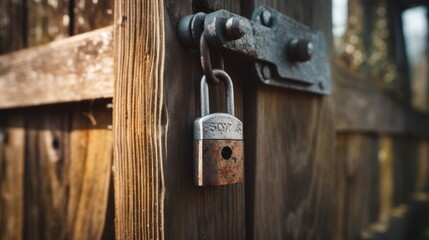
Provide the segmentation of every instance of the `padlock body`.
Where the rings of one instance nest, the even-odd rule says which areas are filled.
[[[243,181],[244,169],[244,155],[243,144],[242,125],[241,121],[232,115],[223,113],[213,113],[197,119],[194,122],[194,162],[195,182],[197,186],[214,185],[223,185],[239,183]]]
[[[243,140],[194,140],[194,160],[195,182],[197,186],[212,185],[225,185],[243,182],[244,168]]]

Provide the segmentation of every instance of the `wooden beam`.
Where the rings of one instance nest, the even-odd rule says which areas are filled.
[[[39,105],[45,104],[78,101],[100,98],[111,98],[113,94],[113,49],[112,26],[98,30],[53,42],[43,46],[23,50],[0,56],[0,109]]]
[[[334,97],[336,104],[336,130],[342,132],[370,132],[380,134],[398,134],[425,135],[429,135],[429,126],[427,123],[429,120],[429,115],[414,110],[407,106],[402,104],[383,92],[374,85],[370,84],[363,79],[348,72],[340,67],[332,67],[333,75],[335,82]]]

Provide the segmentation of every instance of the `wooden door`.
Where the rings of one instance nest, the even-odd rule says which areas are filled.
[[[332,1],[318,0],[254,0],[250,1],[216,0],[134,0],[96,1],[72,0],[54,1],[6,0],[0,2],[0,121],[0,239],[303,239],[407,239],[420,237],[427,225],[423,219],[428,210],[428,113],[415,111],[409,103],[411,95],[401,29],[400,11],[420,1],[348,0],[348,27],[343,44],[357,41],[354,51],[338,54],[332,33]],[[181,44],[176,30],[179,21],[183,16],[198,12],[212,12],[222,8],[249,18],[252,11],[261,4],[270,7],[325,34],[331,61],[333,95],[326,96],[264,85],[251,67],[251,59],[238,58],[235,54],[225,54],[225,71],[231,76],[234,86],[236,116],[244,122],[245,178],[243,183],[225,186],[196,187],[193,182],[193,120],[200,115],[199,85],[202,74],[199,51],[190,51]],[[212,111],[225,111],[224,87],[210,87]],[[380,83],[386,74],[385,69],[395,70],[393,84],[386,86]],[[371,53],[383,56],[374,66],[369,65]],[[386,50],[381,52],[379,45],[370,45],[374,39],[385,43]],[[357,66],[350,63],[350,59],[359,55],[362,59]]]
[[[202,74],[198,52],[191,52],[181,45],[175,30],[180,18],[193,12],[203,11],[208,12],[222,8],[248,17],[256,5],[267,5],[325,33],[329,42],[331,41],[331,4],[325,1],[297,1],[134,1],[115,4],[116,16],[123,19],[116,27],[116,76],[114,106],[116,213],[117,237],[162,237],[173,239],[340,239],[341,225],[339,206],[335,201],[341,197],[339,190],[341,165],[334,158],[334,130],[332,98],[289,90],[265,86],[259,83],[256,75],[243,68],[232,58],[226,59],[226,70],[232,77],[234,84],[237,116],[244,121],[245,151],[245,183],[236,185],[215,187],[197,187],[193,185],[192,164],[192,123],[199,113],[198,85]],[[223,103],[222,90],[213,90],[216,96],[213,104],[219,107]]]

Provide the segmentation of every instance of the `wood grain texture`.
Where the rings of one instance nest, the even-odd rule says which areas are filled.
[[[245,91],[244,111],[246,150],[246,219],[247,238],[252,239],[341,239],[340,204],[336,203],[335,199],[340,199],[343,193],[339,190],[341,178],[341,164],[334,156],[334,140],[333,103],[331,98],[263,86],[258,84],[253,89],[249,86]],[[307,1],[256,1],[256,5],[267,5],[290,16],[314,29],[323,31],[327,38],[328,43],[331,43],[331,1],[305,0]],[[246,83],[259,81],[250,77]]]
[[[22,114],[12,114],[14,115],[2,116],[0,118],[0,239],[22,239],[23,229],[24,192],[24,150],[25,146],[24,129],[24,120]]]
[[[34,117],[26,124],[27,128],[26,133],[25,166],[25,197],[24,238],[29,239],[45,239],[64,238],[64,233],[62,227],[66,220],[66,213],[67,185],[67,168],[70,161],[69,156],[69,141],[68,128],[70,121],[68,114],[57,115],[39,112],[38,117]]]
[[[164,115],[168,131],[167,140],[167,155],[164,162],[166,190],[165,213],[165,239],[245,239],[245,200],[243,183],[226,186],[214,186],[196,187],[193,182],[192,160],[193,128],[192,123],[199,114],[199,87],[202,74],[198,53],[183,49],[174,31],[175,24],[170,22],[166,27],[168,46],[176,52],[176,54],[168,54],[166,58],[165,87],[165,94],[166,98]],[[235,106],[236,117],[243,120],[243,83],[245,79],[242,73],[242,68],[238,67],[227,59],[225,59],[226,71],[230,74],[234,84]],[[222,85],[210,87],[210,107],[213,112],[225,112],[225,97]],[[188,7],[173,14],[185,15],[191,11]],[[239,8],[232,4],[223,6],[226,10]],[[176,5],[178,1],[168,1],[169,6]],[[187,216],[185,219],[179,216]],[[172,15],[168,15],[173,19]]]
[[[68,190],[69,194],[67,210],[66,233],[67,238],[74,239],[101,239],[102,235],[106,228],[114,228],[114,224],[106,222],[106,215],[108,210],[108,195],[111,182],[111,169],[113,156],[112,151],[113,138],[112,137],[112,131],[108,128],[112,121],[112,112],[104,108],[104,105],[94,107],[91,105],[86,109],[81,109],[73,111],[72,122],[72,128],[70,132],[70,160],[68,176],[69,182]],[[114,239],[114,236],[106,236],[106,238]]]
[[[106,219],[111,171],[112,151],[112,131],[107,129],[111,121],[111,112],[105,109],[105,104],[96,106],[88,104],[77,106],[57,106],[40,109],[29,109],[25,114],[32,117],[26,122],[25,167],[25,201],[24,224],[24,238],[29,239],[101,239],[106,227],[114,228],[110,225],[106,225]]]
[[[73,17],[73,34],[78,34],[90,31],[113,24],[113,10],[114,0],[104,0],[100,1],[96,0],[92,1],[82,0],[74,0]]]
[[[115,23],[115,83],[113,128],[114,132],[115,206],[116,239],[164,239],[164,208],[165,190],[163,162],[166,147],[164,141],[165,129],[161,121],[163,101],[165,42],[164,15],[164,1],[144,1],[135,0],[131,1],[115,1],[115,19],[121,19]]]
[[[70,23],[69,0],[58,0],[54,1],[48,0],[27,0],[28,11],[28,28],[26,29],[28,32],[28,46],[31,47],[36,46],[67,37],[70,32],[69,25]]]
[[[165,79],[165,93],[166,98],[164,114],[168,130],[167,143],[167,155],[164,162],[166,190],[165,213],[165,239],[245,239],[245,211],[244,184],[238,184],[227,186],[216,186],[197,187],[193,184],[192,161],[192,123],[199,114],[199,87],[202,74],[198,53],[184,49],[175,33],[177,20],[191,12],[190,3],[171,1],[166,2],[169,20],[166,25],[166,37],[170,53],[175,51],[175,54],[166,54]],[[225,58],[226,71],[230,74],[234,84],[235,106],[235,111],[238,118],[243,119],[243,83],[245,79],[242,73],[242,68],[236,66],[229,58]],[[225,97],[222,85],[210,88],[210,105],[213,112],[225,111]],[[240,10],[240,3],[237,1],[214,1],[223,3],[217,7],[236,12]],[[187,216],[185,219],[178,216]]]
[[[344,204],[343,217],[344,230],[342,239],[357,239],[365,235],[369,235],[365,231],[370,228],[371,224],[377,222],[379,217],[379,203],[380,181],[379,176],[380,170],[378,156],[378,140],[376,136],[354,133],[342,133],[337,135],[336,157],[340,160],[343,167],[344,175],[343,181],[345,182],[343,194]]]
[[[27,45],[26,32],[26,27],[25,2],[24,0],[2,0],[0,3],[0,55],[5,53],[23,48]]]
[[[342,191],[338,191],[340,165],[334,157],[332,141],[334,141],[334,134],[329,100],[298,93],[260,87],[257,92],[256,115],[257,122],[256,126],[247,125],[246,132],[252,128],[256,129],[255,136],[255,143],[248,148],[256,147],[256,155],[247,157],[247,165],[254,164],[254,174],[250,173],[246,183],[253,187],[254,204],[249,207],[253,213],[252,225],[247,225],[248,234],[253,239],[334,239],[341,230],[338,219],[338,206],[333,199],[338,199]],[[331,221],[325,221],[328,217]]]
[[[108,98],[113,96],[113,50],[112,27],[102,29],[59,41],[54,42],[44,46],[20,51],[2,56],[0,58],[0,93],[0,108],[13,108],[25,106],[31,106],[43,104],[77,101],[99,98]]]
[[[215,187],[196,187],[193,182],[192,139],[192,123],[199,113],[199,83],[202,76],[198,53],[183,49],[175,32],[179,18],[192,12],[191,1],[139,1],[135,0],[127,3],[115,2],[115,19],[123,19],[116,23],[116,76],[114,105],[115,167],[116,238],[126,238],[153,239],[157,238],[174,239],[244,239],[244,184]],[[222,109],[224,101],[223,90],[210,88],[213,109]],[[236,111],[241,118],[242,107],[240,80],[231,72],[234,83],[236,98]],[[223,7],[227,9],[239,9],[238,2],[227,1]]]

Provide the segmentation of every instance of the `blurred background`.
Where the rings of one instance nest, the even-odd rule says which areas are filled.
[[[332,27],[334,46],[334,79],[337,85],[336,97],[339,105],[343,99],[352,98],[352,104],[346,104],[350,111],[343,111],[341,107],[337,107],[339,116],[337,138],[337,153],[349,161],[346,165],[346,171],[350,176],[347,187],[349,207],[346,211],[348,215],[346,223],[348,230],[347,239],[429,239],[429,219],[427,203],[428,199],[428,142],[424,132],[429,123],[426,116],[429,110],[428,51],[428,1],[346,0],[332,0]],[[404,127],[397,128],[394,122],[399,120]],[[365,124],[353,124],[356,120],[360,122],[365,121]],[[404,121],[400,120],[402,114],[406,116]],[[422,118],[420,122],[412,118]],[[411,221],[403,221],[408,217]]]

